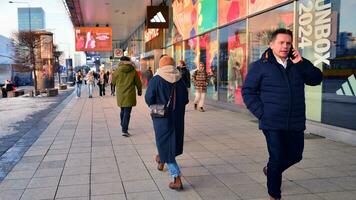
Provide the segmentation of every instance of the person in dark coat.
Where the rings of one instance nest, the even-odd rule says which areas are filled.
[[[188,90],[189,88],[190,90],[191,84],[191,77],[189,69],[187,69],[186,64],[183,60],[180,60],[178,65],[177,68],[180,72],[183,80]]]
[[[304,89],[305,85],[315,86],[320,84],[322,80],[322,72],[312,64],[309,60],[302,58],[298,50],[291,50],[293,36],[291,31],[286,29],[277,29],[272,35],[269,48],[265,51],[260,59],[250,65],[248,73],[242,89],[242,96],[247,107],[253,115],[259,119],[259,127],[265,135],[269,154],[269,160],[267,166],[262,169],[267,177],[267,184],[270,200],[281,199],[281,193],[282,173],[288,168],[301,160],[304,146],[304,134],[306,118],[305,113],[305,93]]]
[[[167,163],[168,170],[174,179],[175,180],[168,185],[172,189],[179,190],[183,189],[180,170],[175,158],[183,153],[184,133],[184,126],[185,108],[189,101],[188,98],[188,93],[184,82],[179,72],[174,65],[174,59],[168,56],[163,56],[159,62],[159,68],[154,76],[149,83],[145,96],[146,105],[159,104],[165,104],[167,103],[173,88],[172,102],[169,108],[169,113],[167,117],[163,118],[158,118],[152,117],[155,134],[156,143],[159,154],[155,157],[158,164],[159,170],[163,170],[163,166],[161,164]]]

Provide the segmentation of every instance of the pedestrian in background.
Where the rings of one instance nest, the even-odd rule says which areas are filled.
[[[183,82],[185,83],[186,87],[188,90],[188,92],[191,86],[191,82],[190,84],[191,80],[190,73],[189,69],[187,69],[186,64],[183,60],[180,60],[178,65],[177,68],[180,72],[182,77]]]
[[[205,63],[200,62],[198,69],[193,73],[192,78],[193,76],[193,81],[195,88],[195,92],[194,109],[197,110],[197,109],[201,112],[205,112],[204,107],[203,109],[205,97],[207,89],[208,81],[208,76],[205,69],[204,64]]]
[[[286,29],[277,29],[272,35],[269,47],[262,55],[261,59],[251,64],[245,81],[242,90],[243,99],[247,107],[259,120],[259,127],[265,135],[269,156],[268,165],[262,169],[267,178],[267,184],[270,200],[279,200],[281,196],[282,173],[288,168],[302,160],[302,155],[304,147],[304,134],[306,117],[305,114],[305,84],[312,86],[319,85],[322,80],[322,72],[312,64],[309,60],[302,58],[298,50],[292,48],[292,40],[293,36],[291,31]]]
[[[115,85],[112,80],[113,72],[115,70],[110,70],[109,73],[108,84],[110,85],[111,93],[112,96],[115,96]]]
[[[95,85],[95,81],[94,74],[93,70],[90,70],[87,75],[86,78],[87,78],[87,82],[88,90],[89,98],[92,98],[93,96],[93,88]]]
[[[158,163],[158,169],[163,170],[164,163],[167,163],[169,173],[175,180],[169,184],[170,189],[179,190],[183,189],[183,185],[181,179],[181,172],[175,158],[183,153],[184,133],[184,128],[185,106],[189,102],[187,89],[180,73],[174,65],[174,60],[169,56],[162,56],[159,62],[159,68],[154,76],[149,83],[145,96],[145,100],[148,106],[155,104],[167,105],[168,101],[172,95],[171,103],[168,108],[168,115],[163,118],[158,118],[152,117],[155,134],[155,138],[158,151],[158,155],[156,156],[156,160]]]
[[[83,81],[83,75],[81,71],[80,69],[76,74],[76,94],[78,99],[81,95],[81,88]]]
[[[108,79],[106,73],[105,74],[105,69],[103,65],[102,67],[101,65],[100,70],[98,77],[99,94],[99,95],[102,99],[103,96],[105,96],[105,86],[106,84]]]
[[[129,137],[130,133],[128,132],[128,128],[130,120],[131,111],[133,106],[136,106],[137,101],[136,98],[136,88],[138,96],[142,96],[142,84],[134,65],[131,61],[129,57],[124,56],[120,58],[121,62],[119,64],[118,69],[113,73],[112,82],[116,87],[116,93],[117,105],[121,108],[120,116],[122,131],[122,136]]]

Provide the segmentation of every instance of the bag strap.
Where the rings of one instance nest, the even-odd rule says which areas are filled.
[[[165,104],[165,108],[169,107],[172,100],[172,97],[175,90],[176,84],[177,83],[174,83],[171,91],[169,99],[166,105]]]

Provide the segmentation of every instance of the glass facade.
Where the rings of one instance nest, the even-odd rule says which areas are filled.
[[[241,96],[241,88],[248,70],[248,65],[260,58],[261,54],[268,48],[270,35],[276,28],[288,28],[294,32],[294,47],[298,49],[304,57],[313,62],[315,66],[322,70],[324,79],[320,86],[306,87],[306,99],[307,119],[325,124],[356,130],[356,25],[354,21],[356,17],[356,1],[350,0],[234,0],[228,1],[224,0],[190,0],[172,2],[173,16],[173,29],[170,33],[172,39],[164,45],[176,60],[184,59],[192,75],[199,62],[203,62],[209,75],[209,81],[207,98],[226,104],[245,107]],[[211,8],[211,13],[207,11]],[[191,91],[194,92],[194,86]]]
[[[18,8],[18,30],[21,31],[26,31],[30,30],[30,26],[31,24],[31,30],[36,30],[45,29],[45,14],[43,9],[41,8]],[[29,20],[31,14],[30,24],[29,24]]]

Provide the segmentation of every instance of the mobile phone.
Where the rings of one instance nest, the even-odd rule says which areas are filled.
[[[288,57],[292,59],[293,59],[296,57],[293,55],[294,51],[293,45],[292,45],[288,54]]]

